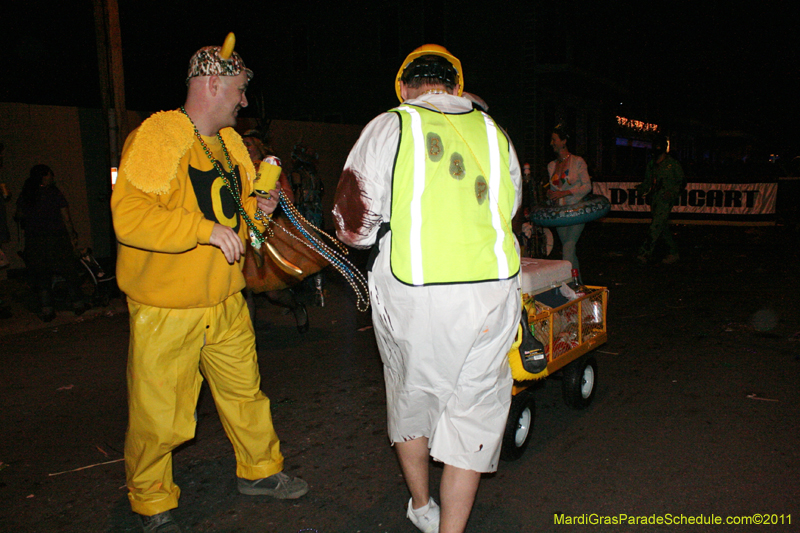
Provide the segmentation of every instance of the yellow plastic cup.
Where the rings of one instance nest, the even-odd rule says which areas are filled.
[[[267,160],[265,160],[260,163],[257,177],[254,181],[254,191],[257,195],[265,198],[269,197],[269,191],[275,188],[281,173],[282,168],[278,165],[276,165]]]

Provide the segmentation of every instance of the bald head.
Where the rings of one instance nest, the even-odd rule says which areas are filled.
[[[185,109],[201,134],[209,136],[216,135],[222,128],[235,126],[239,110],[247,106],[248,102],[245,94],[248,86],[248,76],[244,71],[234,76],[215,75],[207,76],[196,76],[189,79]]]

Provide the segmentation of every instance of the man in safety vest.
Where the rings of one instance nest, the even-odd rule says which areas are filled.
[[[424,45],[408,55],[396,77],[396,93],[402,105],[377,117],[366,126],[349,156],[337,188],[334,211],[338,237],[351,246],[363,248],[374,246],[369,275],[372,317],[385,374],[389,436],[396,449],[411,496],[406,515],[422,532],[459,532],[465,529],[482,473],[496,471],[511,398],[512,379],[507,358],[520,318],[519,249],[510,224],[522,196],[519,164],[511,142],[488,114],[474,107],[462,94],[463,75],[460,61],[439,45]],[[441,509],[429,495],[428,456],[445,464],[440,487]]]

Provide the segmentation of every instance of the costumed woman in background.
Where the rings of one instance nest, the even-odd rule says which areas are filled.
[[[308,314],[304,304],[298,301],[291,288],[269,291],[264,293],[271,303],[291,310],[295,318],[299,333],[306,333],[310,327]],[[256,130],[248,130],[243,136],[243,141],[248,150],[251,159],[257,170],[263,158],[269,155],[275,155],[263,143],[261,133]],[[282,171],[278,183],[278,185],[290,201],[294,202],[292,190],[287,177]],[[253,324],[255,324],[255,303],[253,299],[252,289],[245,289],[246,300],[250,311]]]
[[[18,199],[15,220],[19,221],[24,231],[25,244],[24,251],[24,259],[32,289],[39,293],[41,308],[40,318],[47,323],[57,317],[53,306],[51,284],[54,275],[61,275],[66,281],[66,285],[74,313],[79,316],[87,309],[79,285],[76,254],[77,238],[71,219],[67,200],[54,183],[54,173],[47,165],[39,164],[32,168]]]
[[[556,206],[573,205],[581,201],[592,189],[591,180],[584,159],[570,153],[567,147],[569,136],[560,123],[552,131],[550,144],[556,155],[556,159],[548,163],[549,188],[547,195],[549,201]],[[577,242],[586,224],[576,224],[574,225],[557,227],[556,231],[562,244],[562,258],[572,264],[572,268],[578,270],[580,279],[580,270],[576,252]]]

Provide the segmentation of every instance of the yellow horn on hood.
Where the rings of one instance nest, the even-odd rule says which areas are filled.
[[[233,32],[230,32],[226,37],[223,45],[219,53],[219,57],[223,60],[228,60],[231,56],[234,50],[235,44],[235,36]]]

